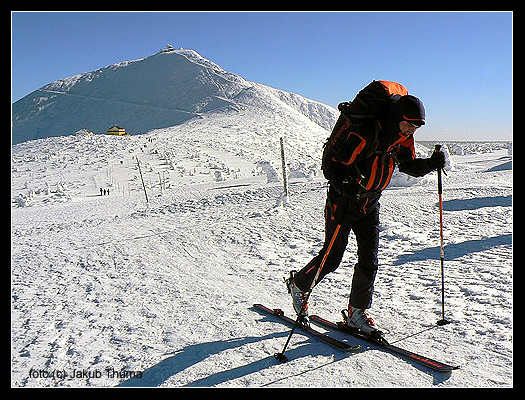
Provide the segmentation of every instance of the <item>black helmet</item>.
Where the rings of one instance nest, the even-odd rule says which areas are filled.
[[[413,124],[421,126],[425,124],[425,110],[423,104],[417,97],[410,95],[406,95],[400,97],[392,107],[392,113],[395,119],[399,122],[405,120]]]

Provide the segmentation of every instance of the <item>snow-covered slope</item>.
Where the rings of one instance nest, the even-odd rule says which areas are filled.
[[[335,119],[335,111],[317,102],[239,78],[189,50],[166,52],[56,82],[21,100],[25,114],[16,112],[17,137],[22,141],[34,137],[29,125],[42,126],[65,110],[76,123],[67,132],[85,128],[98,132],[117,122],[131,131],[131,126],[104,114],[110,107],[132,120],[139,110],[150,110],[142,118],[165,117],[165,125],[141,135],[126,137],[78,134],[26,141],[12,146],[11,204],[11,386],[74,386],[399,387],[495,387],[512,385],[512,282],[512,159],[506,143],[456,143],[445,148],[449,163],[444,183],[444,217],[447,318],[454,323],[439,328],[434,324],[441,316],[438,208],[435,173],[415,180],[397,172],[381,199],[380,267],[371,313],[393,343],[462,368],[450,374],[435,373],[368,345],[358,354],[341,353],[297,331],[291,341],[287,364],[279,364],[272,356],[283,347],[289,328],[251,308],[257,302],[293,313],[282,279],[293,269],[300,269],[323,246],[323,211],[327,186],[318,168],[323,144]],[[334,320],[346,304],[357,251],[353,234],[341,267],[317,286],[311,298],[311,311]],[[285,138],[290,196],[288,203],[282,201],[279,137]],[[134,104],[138,89],[121,84],[134,78],[137,69],[150,72],[143,89],[152,95]],[[86,109],[98,110],[101,128],[81,123]],[[431,142],[417,145],[418,154],[426,156],[434,146]],[[191,82],[197,92],[169,90]]]
[[[326,129],[331,129],[337,116],[333,108],[298,95],[285,92],[248,81],[237,75],[227,72],[211,61],[204,58],[193,50],[176,50],[170,49],[139,60],[118,63],[93,71],[58,80],[42,87],[14,103],[12,107],[12,140],[14,144],[32,139],[73,134],[82,128],[101,134],[116,123],[132,134],[140,134],[158,128],[170,127],[195,118],[200,118],[212,112],[238,110],[256,106],[272,110],[278,115],[300,114]]]
[[[77,135],[28,141],[12,147],[12,247],[11,254],[12,310],[12,386],[144,386],[429,387],[491,387],[512,385],[512,170],[506,144],[486,143],[484,152],[466,151],[467,155],[454,156],[455,166],[444,179],[446,298],[446,313],[453,324],[406,338],[435,325],[441,314],[438,211],[435,175],[412,181],[397,178],[382,197],[380,263],[372,314],[391,339],[399,345],[449,363],[461,365],[461,369],[445,375],[425,369],[370,346],[356,354],[343,354],[297,331],[288,349],[289,363],[280,365],[271,355],[282,348],[290,328],[250,308],[255,301],[293,313],[282,279],[293,269],[301,268],[323,244],[323,210],[326,186],[315,165],[327,132],[297,113],[281,119],[256,107],[208,114],[173,127],[131,137]],[[311,311],[336,320],[347,301],[356,249],[352,235],[342,266],[319,285],[312,296]],[[279,201],[283,185],[271,177],[280,174],[278,136],[283,132],[290,166],[290,202],[285,208]],[[145,198],[137,163],[139,161],[149,202]],[[100,195],[100,189],[110,189],[110,195]],[[261,88],[270,96],[273,89]]]

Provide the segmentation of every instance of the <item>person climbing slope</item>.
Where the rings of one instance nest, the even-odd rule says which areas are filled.
[[[287,288],[292,297],[294,310],[308,325],[308,307],[307,300],[310,292],[327,274],[336,270],[340,264],[347,245],[350,231],[354,232],[357,243],[357,262],[354,269],[345,323],[351,328],[357,329],[367,334],[372,334],[379,329],[367,311],[372,305],[373,289],[378,267],[379,221],[381,192],[389,185],[395,166],[402,172],[419,178],[446,165],[443,152],[434,152],[429,159],[416,158],[413,135],[419,127],[425,124],[425,110],[422,102],[416,97],[408,94],[406,88],[398,83],[385,81],[374,81],[357,94],[352,102],[340,103],[339,108],[341,114],[325,145],[323,156],[323,172],[329,183],[324,213],[325,221],[325,242],[320,252],[301,271],[291,271],[286,283]]]

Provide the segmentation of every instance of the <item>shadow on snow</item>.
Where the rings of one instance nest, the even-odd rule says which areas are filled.
[[[161,361],[143,372],[141,378],[132,378],[121,383],[119,387],[156,387],[167,381],[170,377],[214,355],[229,349],[239,348],[248,344],[279,337],[286,338],[290,330],[286,328],[286,331],[273,333],[264,336],[239,338],[197,344],[188,346],[176,352],[171,356]],[[180,386],[197,387],[210,387],[245,376],[279,365],[273,354],[261,359],[257,359],[253,362],[230,369],[220,371]],[[316,340],[308,338],[305,345],[289,348],[286,353],[291,360],[303,357],[321,355],[333,357],[329,363],[335,362],[348,356],[350,353],[340,352],[335,353],[329,346],[322,345],[314,346],[309,345]],[[270,317],[265,317],[263,321],[276,321]],[[297,346],[297,338],[300,334],[295,334],[295,346]],[[302,342],[305,343],[304,335],[301,334]],[[282,343],[277,343],[277,347],[284,344],[284,339]],[[274,383],[269,381],[265,386]],[[278,380],[279,381],[289,378],[285,377]],[[275,348],[276,352],[281,349]],[[298,375],[294,374],[290,378]]]
[[[512,245],[512,234],[505,234],[502,235],[452,244],[448,244],[444,246],[445,256],[445,260],[451,260],[459,258],[472,253],[481,252],[488,250],[492,248],[501,246]],[[393,264],[394,265],[401,265],[409,262],[413,262],[431,260],[440,260],[440,246],[435,247],[421,249],[409,254],[401,254]]]
[[[443,202],[443,210],[448,211],[474,210],[485,207],[508,206],[512,206],[512,194],[507,196],[484,197],[482,198],[460,199],[449,200]]]

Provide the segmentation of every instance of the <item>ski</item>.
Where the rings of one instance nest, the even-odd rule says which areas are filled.
[[[342,341],[338,340],[311,327],[306,327],[301,324],[297,325],[305,332],[338,349],[344,351],[348,351],[352,352],[361,349],[361,345],[351,345]],[[291,325],[295,325],[295,320],[285,315],[281,309],[272,309],[265,306],[261,304],[254,304],[253,307],[266,313],[276,317],[285,322]]]
[[[310,316],[310,321],[320,326],[344,332],[355,337],[376,345],[395,354],[400,355],[410,360],[434,370],[442,372],[449,372],[459,368],[459,366],[452,366],[432,359],[404,349],[388,343],[386,340],[375,340],[367,335],[359,331],[348,330],[342,323],[335,323],[315,315]]]

